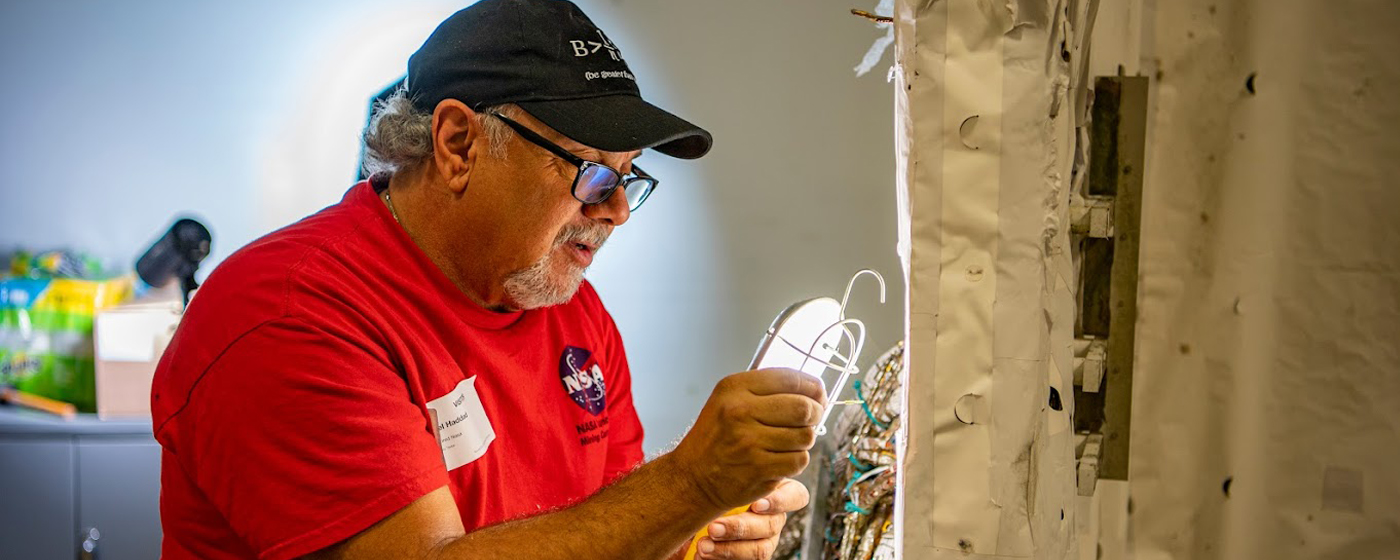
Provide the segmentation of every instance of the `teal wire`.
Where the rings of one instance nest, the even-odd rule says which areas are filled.
[[[860,380],[854,380],[854,386],[857,397],[861,404],[862,409],[870,420],[881,429],[887,429],[888,425],[882,422],[875,417],[872,412],[863,396],[861,388],[862,385]]]
[[[872,512],[869,510],[860,507],[848,500],[845,505],[845,510],[848,512],[857,513],[865,515],[870,515]]]
[[[843,495],[849,495],[850,492],[854,485],[857,481],[859,477],[852,476],[848,482],[843,490]]]
[[[861,462],[857,459],[853,453],[852,454],[848,454],[848,458],[851,463],[859,472],[863,473],[869,471],[875,467],[872,465],[867,465]]]

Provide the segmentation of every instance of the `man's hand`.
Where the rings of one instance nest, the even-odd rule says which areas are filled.
[[[751,511],[718,520],[711,551],[700,558],[766,559],[773,551],[787,512],[802,508],[809,499],[805,487],[786,478],[805,469],[824,401],[823,387],[818,379],[791,369],[772,369],[734,374],[719,383],[687,437],[672,452],[644,465],[575,506],[466,533],[448,485],[441,487],[350,538],[310,556],[329,559],[428,558],[441,559],[474,558],[546,560],[581,558],[663,558],[672,553],[681,555],[702,524],[737,506],[749,506]]]
[[[748,511],[740,514],[722,517],[708,525],[709,536],[701,539],[698,545],[697,557],[701,559],[725,559],[766,560],[770,558],[778,545],[780,534],[786,520],[786,513],[797,511],[806,506],[809,500],[808,490],[799,482],[786,478],[770,494],[751,505]]]
[[[723,511],[755,502],[774,491],[781,481],[802,471],[809,462],[808,451],[816,440],[815,428],[820,419],[825,399],[821,381],[797,370],[776,368],[734,374],[719,382],[691,430],[671,454],[684,477],[690,481],[707,506]]]

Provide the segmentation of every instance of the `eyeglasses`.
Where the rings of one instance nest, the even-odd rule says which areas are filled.
[[[623,189],[630,211],[636,211],[658,185],[658,180],[650,176],[637,166],[632,166],[633,176],[627,177],[617,170],[604,164],[582,159],[519,123],[498,113],[488,113],[499,119],[528,141],[550,152],[561,159],[578,167],[578,172],[571,187],[572,195],[578,200],[586,204],[600,204],[609,199],[620,185]]]

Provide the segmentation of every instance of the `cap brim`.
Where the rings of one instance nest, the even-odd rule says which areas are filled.
[[[633,95],[609,95],[578,99],[516,102],[516,104],[540,121],[573,140],[600,150],[612,152],[626,152],[651,149],[670,156],[685,159],[696,159],[706,154],[712,146],[712,137],[707,131]]]

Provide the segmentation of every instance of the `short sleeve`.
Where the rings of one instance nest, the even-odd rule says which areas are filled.
[[[610,427],[608,440],[609,447],[605,470],[605,481],[610,483],[633,469],[644,460],[642,445],[644,432],[634,406],[630,371],[620,335],[609,317],[608,345],[607,357],[612,362],[609,370],[617,372],[614,381],[609,385],[608,406]]]
[[[212,365],[195,388],[181,418],[179,463],[239,536],[264,559],[277,560],[302,556],[345,540],[448,482],[440,451],[422,409],[412,401],[406,381],[372,345],[289,317],[261,325],[236,341]]]

